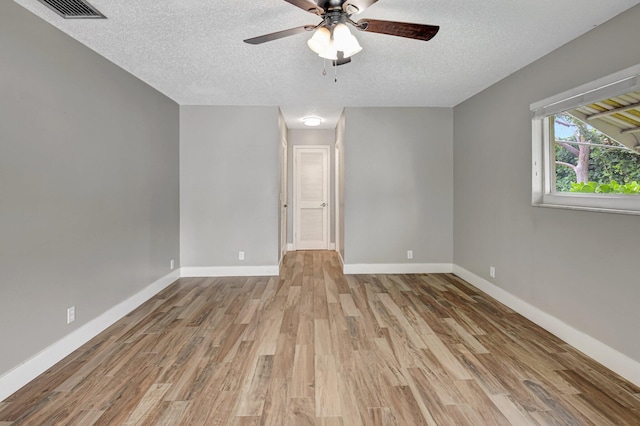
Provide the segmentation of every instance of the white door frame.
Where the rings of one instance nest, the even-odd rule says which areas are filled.
[[[340,228],[341,224],[340,219],[340,189],[339,185],[340,179],[340,151],[341,147],[337,140],[334,149],[334,181],[335,209],[334,213],[335,219],[335,231],[334,240],[335,242],[334,247],[335,251],[340,252]]]
[[[324,172],[325,176],[326,206],[324,209],[324,218],[326,225],[324,238],[326,246],[320,249],[329,250],[331,219],[330,211],[331,207],[330,192],[330,176],[331,166],[330,145],[293,145],[293,200],[293,249],[297,251],[298,239],[299,209],[298,190],[298,168],[297,164],[298,152],[302,150],[321,150],[325,151],[327,162],[326,168]]]
[[[281,262],[287,250],[287,232],[288,220],[287,216],[288,210],[287,206],[288,192],[288,145],[286,139],[282,138],[281,142],[282,156],[280,160],[281,164],[280,177],[281,178],[279,194],[279,199],[281,219],[281,235],[280,260]]]

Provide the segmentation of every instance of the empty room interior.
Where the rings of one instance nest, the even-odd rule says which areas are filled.
[[[90,0],[79,13],[73,0],[7,0],[0,2],[0,408],[0,425],[106,424],[299,425],[574,425],[640,425],[640,280],[636,272],[640,251],[640,177],[640,1],[472,1],[364,0],[160,1]],[[344,30],[351,45],[339,45]]]

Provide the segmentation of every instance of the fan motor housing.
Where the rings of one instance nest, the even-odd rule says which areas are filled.
[[[319,7],[327,11],[331,10],[338,9],[342,10],[343,6],[343,4],[347,1],[345,0],[318,0],[317,3]]]

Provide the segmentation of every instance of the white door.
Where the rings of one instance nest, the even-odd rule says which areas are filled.
[[[329,146],[294,146],[293,184],[294,194],[294,242],[296,250],[328,249],[329,223]]]

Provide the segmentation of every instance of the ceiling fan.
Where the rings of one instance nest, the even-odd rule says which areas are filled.
[[[317,3],[310,0],[284,0],[297,7],[322,18],[321,22],[316,25],[306,25],[272,33],[244,40],[244,42],[256,45],[305,32],[315,31],[314,35],[308,42],[308,46],[321,57],[332,61],[335,66],[349,63],[352,56],[362,50],[357,40],[350,32],[346,24],[348,24],[361,31],[402,37],[426,41],[431,39],[439,32],[439,26],[381,20],[371,19],[361,19],[356,22],[351,19],[352,15],[361,13],[379,0],[317,0]]]

